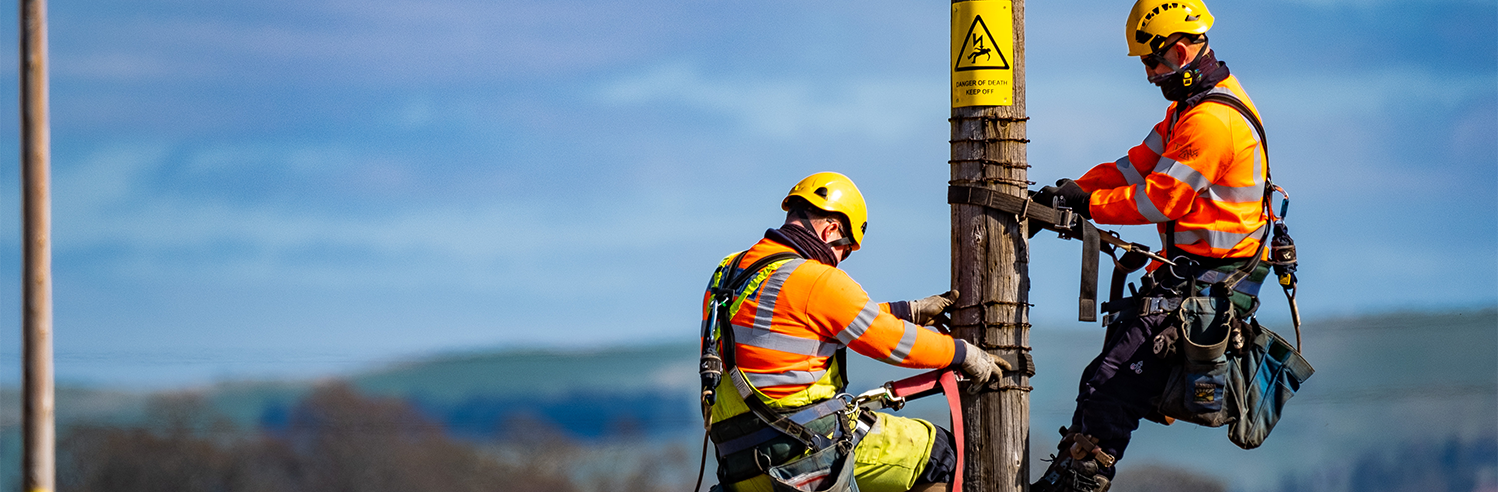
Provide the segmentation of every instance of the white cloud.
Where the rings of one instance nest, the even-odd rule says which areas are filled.
[[[562,286],[575,278],[548,273],[539,258],[595,258],[603,246],[612,251],[639,251],[690,239],[703,231],[693,224],[700,210],[684,202],[689,198],[643,190],[618,192],[606,209],[496,197],[478,204],[419,203],[348,214],[348,204],[332,205],[227,199],[159,192],[150,182],[167,164],[173,146],[162,144],[111,145],[54,174],[54,247],[67,255],[99,250],[125,251],[99,272],[134,278],[196,278],[226,281],[274,281],[338,287],[368,286],[400,282],[455,283],[481,289],[499,288],[506,278],[530,277],[529,287]],[[358,168],[361,156],[343,148],[209,147],[183,159],[191,169],[212,170],[253,162],[280,163],[265,170],[289,180],[329,155],[338,167]]]
[[[944,93],[945,81],[939,78],[893,77],[883,74],[863,76],[853,74],[835,78],[788,77],[774,78],[740,77],[726,74],[705,74],[690,64],[676,63],[658,66],[603,83],[598,96],[606,102],[617,105],[660,105],[684,107],[696,111],[727,116],[755,134],[779,138],[853,134],[878,139],[906,137],[917,127],[930,125],[934,118],[945,118]]]
[[[102,81],[200,82],[253,80],[269,84],[351,84],[381,86],[486,80],[575,72],[629,60],[660,44],[669,28],[639,29],[668,24],[669,9],[640,9],[628,2],[572,4],[561,3],[464,1],[428,2],[402,0],[299,2],[273,1],[250,6],[229,4],[219,9],[182,9],[149,3],[135,6],[150,15],[123,15],[111,9],[61,9],[53,15],[54,56],[55,75]]]

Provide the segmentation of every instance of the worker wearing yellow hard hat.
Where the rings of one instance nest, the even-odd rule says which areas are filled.
[[[1266,195],[1271,183],[1259,112],[1238,81],[1208,45],[1206,34],[1216,19],[1200,0],[1137,0],[1128,16],[1124,31],[1128,56],[1139,57],[1148,78],[1171,103],[1162,121],[1155,125],[1141,142],[1115,161],[1097,165],[1076,180],[1063,179],[1032,196],[1039,203],[1064,205],[1100,224],[1131,225],[1155,224],[1162,238],[1164,253],[1176,266],[1152,269],[1141,281],[1144,288],[1136,294],[1104,305],[1108,327],[1103,352],[1083,371],[1077,405],[1069,428],[1064,428],[1056,459],[1031,490],[1035,492],[1101,492],[1109,489],[1116,467],[1141,419],[1166,422],[1173,418],[1217,426],[1223,409],[1222,380],[1203,375],[1186,398],[1192,413],[1164,409],[1155,402],[1171,396],[1165,387],[1182,372],[1183,361],[1176,338],[1166,337],[1185,297],[1218,296],[1231,306],[1228,318],[1248,321],[1257,307],[1257,291],[1269,268],[1262,262],[1269,226]]]
[[[958,368],[977,382],[989,381],[1011,366],[971,344],[926,327],[956,298],[952,292],[916,300],[877,303],[837,265],[862,246],[869,218],[863,195],[848,177],[831,171],[810,175],[794,185],[781,202],[786,221],[747,250],[729,255],[718,264],[704,298],[703,352],[722,359],[721,379],[704,376],[704,412],[718,461],[717,474],[721,489],[731,492],[779,490],[809,480],[821,483],[815,490],[860,490],[864,492],[888,492],[945,490],[957,466],[952,433],[923,420],[848,408],[845,349],[894,365],[910,368]]]

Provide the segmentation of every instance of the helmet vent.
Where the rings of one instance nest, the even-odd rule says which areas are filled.
[[[828,189],[825,187],[819,187],[813,192],[817,195],[823,198],[828,198]]]
[[[1195,22],[1195,21],[1199,20],[1200,16],[1196,15],[1188,15],[1185,20],[1188,22]]]

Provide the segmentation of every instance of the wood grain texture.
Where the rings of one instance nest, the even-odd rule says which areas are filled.
[[[1029,349],[1028,297],[1028,246],[1024,224],[1013,215],[973,205],[954,204],[951,209],[952,231],[952,287],[961,293],[952,317],[957,335],[995,354]],[[1014,105],[953,108],[951,123],[951,184],[981,187],[1024,198],[1027,188],[1024,0],[1014,0]],[[964,423],[969,432],[966,444],[965,489],[982,491],[1028,491],[1029,381],[1023,374],[1005,374],[999,391],[963,395]]]
[[[48,95],[47,12],[45,0],[21,0],[19,21],[21,33],[19,63],[21,111],[21,162],[23,197],[23,270],[22,316],[23,342],[22,420],[23,424],[22,490],[48,492],[55,490],[55,415],[53,361],[53,313],[51,272],[50,143]]]

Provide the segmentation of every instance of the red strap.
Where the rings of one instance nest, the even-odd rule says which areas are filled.
[[[900,398],[913,399],[929,395],[939,388],[945,395],[949,406],[956,459],[956,465],[951,490],[953,492],[960,492],[963,478],[965,441],[960,399],[955,372],[951,370],[938,370],[921,374],[905,379],[888,383],[889,390],[892,395]]]
[[[945,370],[938,370],[924,373],[904,379],[888,383],[888,387],[892,395],[899,398],[912,399],[923,397],[938,390],[938,381],[943,375],[952,372]]]

